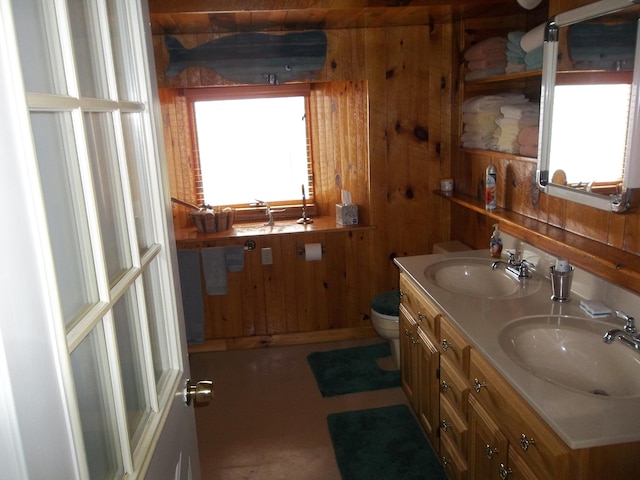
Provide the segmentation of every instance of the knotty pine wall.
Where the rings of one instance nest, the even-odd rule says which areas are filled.
[[[369,301],[377,293],[398,288],[398,271],[392,261],[394,257],[430,253],[435,242],[449,239],[449,203],[433,194],[441,178],[450,175],[450,134],[452,95],[452,25],[336,30],[327,30],[328,44],[327,62],[317,81],[352,82],[368,90],[368,138],[349,134],[344,114],[326,118],[325,128],[342,133],[337,143],[320,145],[323,175],[318,180],[327,184],[334,181],[333,196],[318,194],[322,214],[334,215],[340,187],[351,189],[362,212],[361,218],[376,228],[360,231],[304,234],[302,242],[324,242],[327,246],[323,262],[290,262],[293,237],[273,235],[256,238],[259,247],[274,248],[274,267],[265,269],[247,253],[247,266],[241,276],[230,275],[230,291],[225,297],[207,297],[205,335],[211,348],[233,348],[373,334],[369,319]],[[205,68],[189,68],[173,79],[163,77],[168,60],[162,36],[153,38],[159,81],[172,196],[188,200],[192,191],[187,181],[193,171],[184,122],[184,107],[179,88],[224,85],[229,83]],[[340,85],[333,90],[329,87],[316,93],[329,109],[341,109]],[[176,37],[188,48],[213,39],[215,35],[184,35]],[[235,243],[237,239],[214,242],[220,245]],[[175,220],[179,227],[184,219],[178,216]],[[285,266],[276,268],[280,258]]]

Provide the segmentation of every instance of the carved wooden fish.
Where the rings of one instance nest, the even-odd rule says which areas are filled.
[[[325,62],[327,46],[326,34],[320,31],[286,33],[281,35],[258,33],[240,33],[219,38],[190,49],[185,48],[175,37],[165,36],[165,43],[170,56],[169,64],[165,73],[166,77],[174,77],[187,67],[200,66],[210,69],[230,81],[247,84],[276,84],[316,77],[315,72],[322,70]]]

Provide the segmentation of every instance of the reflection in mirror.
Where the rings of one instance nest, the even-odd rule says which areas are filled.
[[[633,165],[634,152],[640,145],[634,145],[634,138],[638,83],[634,69],[636,64],[639,9],[631,0],[603,0],[556,16],[548,23],[544,47],[541,122],[541,138],[539,156],[538,183],[549,194],[608,210],[620,212],[627,208],[631,194],[631,189],[640,187],[640,179],[634,178],[637,168]]]

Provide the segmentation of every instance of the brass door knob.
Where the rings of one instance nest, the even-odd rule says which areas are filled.
[[[206,405],[210,403],[213,398],[213,382],[208,380],[202,380],[192,384],[191,380],[187,380],[184,391],[184,400],[186,405],[188,406],[192,403],[199,405]]]

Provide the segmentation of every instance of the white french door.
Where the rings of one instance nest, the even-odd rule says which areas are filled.
[[[64,479],[174,478],[199,479],[199,471],[193,410],[184,404],[183,392],[188,370],[171,220],[155,107],[157,103],[146,0],[0,0],[0,116],[1,138],[0,205],[4,233],[0,242],[3,259],[0,276],[0,410],[3,420],[0,443],[0,478]]]

